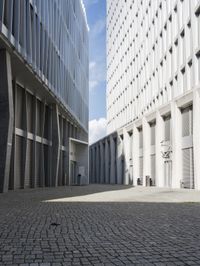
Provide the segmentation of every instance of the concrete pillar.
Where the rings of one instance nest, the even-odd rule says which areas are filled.
[[[110,181],[109,176],[109,169],[110,171],[109,167],[110,169],[109,160],[109,148],[108,141],[109,140],[105,139],[105,183],[108,184],[109,184]]]
[[[65,148],[63,162],[63,169],[64,173],[63,171],[64,178],[63,182],[65,186],[68,185],[68,172],[69,164],[68,166],[69,158],[69,146],[68,129],[68,123],[65,119],[64,121],[63,126],[63,144]]]
[[[45,165],[44,160],[46,160],[46,158],[44,156],[44,145],[43,141],[44,135],[45,117],[45,105],[42,101],[41,116],[41,126],[42,124],[41,135],[42,140],[41,147],[41,162],[40,166],[41,164],[40,175],[40,183],[41,187],[45,187]]]
[[[53,105],[52,116],[52,184],[55,188],[58,184],[58,172],[59,168],[60,150],[60,133],[59,120],[58,107],[57,105]]]
[[[156,173],[155,182],[156,186],[161,187],[165,186],[164,185],[164,158],[163,160],[162,155],[161,151],[162,151],[161,143],[164,139],[164,121],[159,111],[157,111],[156,115],[156,119],[155,138],[155,142],[156,160]]]
[[[64,164],[65,174],[64,172],[65,176],[65,184],[68,185],[69,185],[69,166],[70,168],[69,163],[69,139],[70,135],[68,134],[70,133],[69,130],[69,121],[66,120],[65,127],[66,128],[65,133],[66,134],[64,140],[64,145],[66,149],[65,153]]]
[[[100,175],[100,164],[99,149],[99,143],[97,143],[96,148],[96,183],[98,184],[99,183]]]
[[[36,162],[37,164],[36,155],[37,157],[36,148],[36,143],[37,127],[37,99],[34,95],[33,104],[33,136],[34,134],[33,143],[33,163],[32,167],[33,167],[32,171],[33,175],[31,187],[34,188],[36,187]]]
[[[139,133],[137,128],[134,123],[133,128],[133,133],[132,150],[132,156],[133,172],[133,185],[136,186],[137,184],[137,179],[139,176]]]
[[[9,182],[10,165],[11,159],[12,142],[13,132],[14,113],[13,108],[13,99],[12,84],[11,61],[9,53],[5,50],[0,50],[0,107],[0,133],[1,131],[0,138],[0,192],[5,192],[8,190]]]
[[[27,118],[28,120],[27,113],[27,95],[26,90],[23,90],[24,108],[24,115],[25,121],[23,121],[24,123],[24,127],[25,135],[23,141],[24,142],[22,147],[23,151],[22,154],[23,154],[22,163],[22,177],[21,188],[25,188],[25,181],[27,177],[28,173],[28,160],[27,156],[28,142],[28,123]]]
[[[129,184],[130,172],[129,174],[130,158],[130,138],[128,133],[126,129],[127,128],[123,128],[123,134],[124,150],[124,178],[123,183],[124,185],[128,185]]]
[[[48,172],[47,170],[48,176],[47,181],[47,185],[50,186],[52,185],[52,169],[51,165],[52,157],[52,148],[49,144],[48,147],[48,158],[45,158],[45,160],[48,159]],[[49,108],[48,119],[49,123],[48,121],[48,138],[51,142],[52,140],[52,113],[53,115],[52,109]]]
[[[92,165],[92,160],[91,147],[89,149],[89,183],[91,183],[91,179]]]
[[[200,110],[200,90],[198,89],[194,89],[193,96],[193,142],[194,160],[194,185],[195,189],[200,189],[200,164],[199,160],[200,156],[200,116],[199,118]]]
[[[93,145],[92,150],[92,169],[91,182],[94,183],[95,183],[95,161],[96,163],[95,156],[95,148]]]
[[[150,130],[150,126],[145,117],[143,117],[142,125],[143,131],[143,177],[144,183],[143,181],[143,186],[146,186],[146,176],[150,176],[151,174],[150,151],[151,146],[150,139],[151,141]]]
[[[110,159],[110,182],[111,184],[115,184],[115,177],[116,179],[115,174],[116,176],[115,162],[116,158],[114,157],[116,156],[115,149],[115,143],[113,139],[113,137],[114,136],[110,135],[110,156],[111,154]]]
[[[104,149],[102,141],[100,141],[100,183],[102,184],[104,183],[105,173],[105,166],[104,168],[105,162],[105,156]]]
[[[182,177],[182,133],[181,135],[182,129],[182,122],[181,111],[177,106],[176,102],[172,102],[171,105],[171,119],[172,123],[171,125],[172,153],[172,188],[180,188],[180,184]]]
[[[122,166],[123,148],[123,141],[118,134],[117,139],[117,184],[123,184]]]
[[[59,121],[60,125],[60,155],[59,166],[59,170],[58,183],[61,187],[63,184],[63,153],[62,149],[63,143],[63,119],[61,116]]]

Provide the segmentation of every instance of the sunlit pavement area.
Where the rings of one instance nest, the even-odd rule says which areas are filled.
[[[46,266],[55,265],[200,265],[200,192],[192,190],[177,190],[139,187],[135,188],[126,186],[108,185],[79,186],[14,191],[0,195],[0,265],[29,265],[34,266],[41,265]]]

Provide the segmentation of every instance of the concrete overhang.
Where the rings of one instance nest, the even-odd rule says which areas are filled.
[[[89,148],[88,143],[77,139],[71,138],[69,138],[69,184],[71,185],[76,184],[78,183],[77,178],[78,175],[81,175],[81,185],[85,185],[89,184]],[[75,171],[72,171],[72,166],[73,166]]]

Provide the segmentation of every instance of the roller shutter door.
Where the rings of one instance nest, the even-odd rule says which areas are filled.
[[[155,154],[151,155],[151,173],[152,185],[155,185]]]
[[[193,111],[192,106],[190,106],[182,110],[182,137],[189,136],[193,134]]]
[[[172,162],[170,161],[165,161],[164,166],[164,186],[167,187],[171,187],[172,173]]]
[[[193,148],[187,148],[189,149],[184,149],[182,150],[183,158],[183,187],[186,188],[190,188],[190,189],[194,188],[194,165],[193,152]]]

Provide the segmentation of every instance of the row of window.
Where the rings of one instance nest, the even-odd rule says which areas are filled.
[[[126,36],[118,51],[120,40],[118,35],[115,45],[116,49],[112,49],[113,57],[108,56],[107,102],[108,122],[108,127],[114,130],[136,119],[141,115],[166,102],[179,95],[185,91],[191,89],[195,84],[198,85],[200,81],[200,71],[199,50],[200,42],[198,42],[200,34],[199,28],[200,17],[198,11],[191,8],[191,20],[185,17],[181,19],[184,23],[184,27],[179,29],[179,33],[174,40],[172,33],[172,12],[168,17],[168,22],[164,24],[157,38],[152,33],[155,32],[155,20],[151,26],[151,34],[145,34],[144,30],[137,31],[124,24],[121,29],[126,29]],[[172,6],[177,17],[185,11],[179,7],[181,6],[186,7],[185,1],[177,2]],[[162,10],[164,0],[158,8]],[[112,47],[112,41],[108,37],[108,42]],[[197,2],[192,5],[197,7]],[[137,35],[137,40],[132,37]],[[156,14],[156,11],[152,13]]]
[[[2,32],[8,38],[11,43],[24,58],[39,76],[54,93],[64,105],[68,107],[73,114],[77,117],[82,125],[87,129],[88,117],[88,80],[89,76],[88,61],[88,32],[85,15],[83,8],[80,1],[65,0],[55,1],[42,0],[22,1],[15,0],[11,1],[2,0],[0,3],[0,20],[4,22]]]

